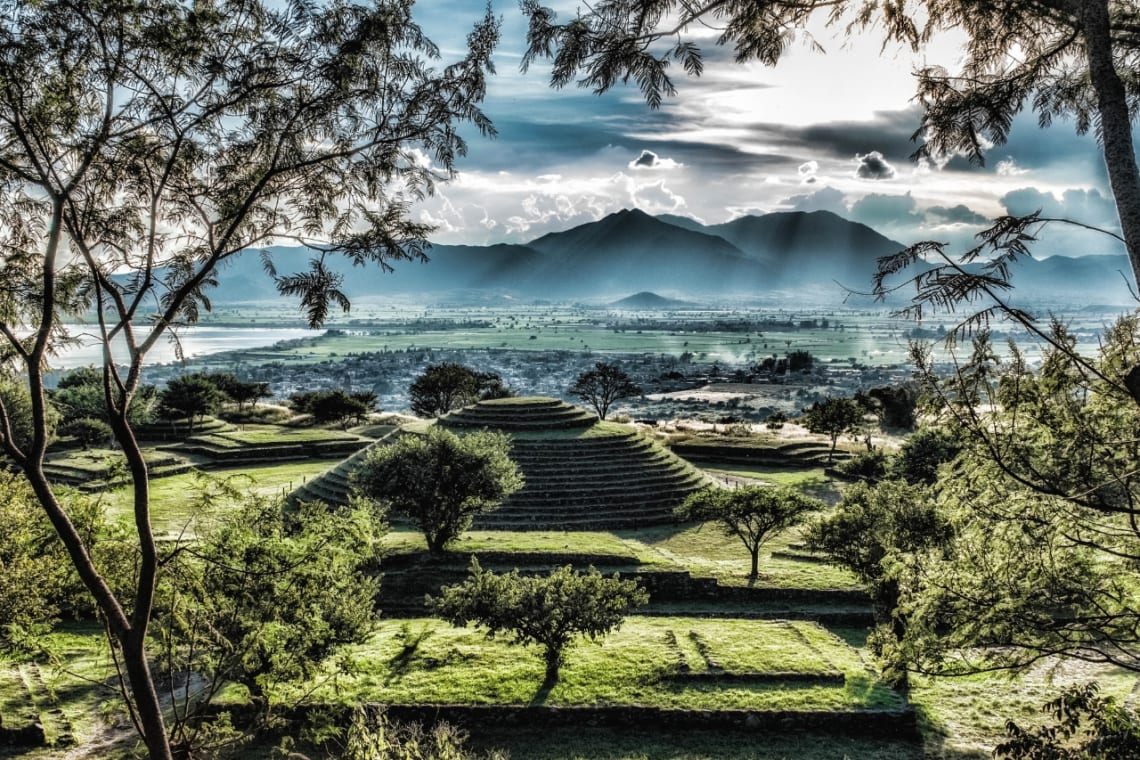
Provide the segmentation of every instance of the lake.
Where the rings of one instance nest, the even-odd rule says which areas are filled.
[[[189,358],[233,350],[249,349],[273,345],[280,341],[321,335],[325,331],[300,328],[213,327],[207,326],[196,326],[180,329],[178,333],[184,357]],[[66,369],[102,363],[102,346],[90,331],[90,340],[82,345],[70,348],[51,361],[53,369]],[[177,361],[176,345],[168,340],[161,340],[147,355],[145,364],[152,365]],[[119,363],[126,363],[121,357],[126,357],[125,347],[119,344],[115,353]],[[71,325],[72,333],[79,337],[86,326]]]

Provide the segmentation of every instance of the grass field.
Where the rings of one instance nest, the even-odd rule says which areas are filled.
[[[581,705],[641,705],[655,707],[703,709],[745,708],[763,710],[842,710],[901,707],[901,698],[866,673],[855,650],[813,623],[630,617],[619,631],[598,642],[581,641],[570,648],[559,682],[548,690],[543,687],[544,666],[539,647],[513,645],[503,638],[491,639],[475,628],[457,629],[431,618],[383,621],[373,641],[352,650],[354,673],[337,677],[335,689],[317,686],[317,698],[333,702],[377,701],[400,704],[445,703]],[[808,674],[847,673],[846,686],[838,687],[809,682],[725,681],[688,678],[680,664],[700,656],[677,642],[691,640],[694,633],[709,645],[710,657],[724,662],[724,671],[740,675],[795,672]]]
[[[216,470],[209,473],[193,472],[152,480],[150,484],[152,504],[152,520],[156,534],[161,538],[193,535],[195,526],[237,505],[227,501],[212,505],[211,509],[202,509],[200,496],[207,491],[211,482],[223,480],[241,491],[262,496],[284,495],[298,487],[307,479],[312,478],[335,466],[335,460],[309,460],[297,462]],[[103,495],[110,517],[128,522],[131,518],[131,490],[123,486]]]

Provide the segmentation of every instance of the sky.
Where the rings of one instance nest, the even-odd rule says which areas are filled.
[[[416,207],[418,219],[435,225],[434,242],[479,244],[521,242],[598,219],[623,208],[688,216],[710,225],[743,215],[796,210],[827,210],[865,224],[904,244],[937,239],[964,251],[991,217],[1037,211],[1115,230],[1118,226],[1101,156],[1094,137],[1076,135],[1071,124],[1060,122],[1042,131],[1031,112],[1017,116],[1007,144],[989,149],[983,168],[956,157],[942,166],[910,161],[920,114],[913,102],[915,67],[931,62],[955,70],[962,37],[950,32],[935,40],[920,56],[882,44],[873,31],[851,39],[821,25],[810,30],[825,53],[797,41],[774,68],[733,62],[729,51],[699,39],[707,63],[703,77],[691,78],[676,70],[677,95],[652,111],[634,86],[619,86],[600,97],[582,88],[550,89],[547,65],[534,65],[525,76],[518,70],[525,44],[525,22],[515,0],[493,0],[493,10],[504,22],[485,109],[500,134],[494,141],[471,135],[468,155],[457,162],[458,176]],[[420,0],[414,14],[448,59],[461,55],[465,35],[484,7],[473,0]],[[1035,252],[1041,256],[1116,253],[1122,251],[1106,236],[1066,228],[1046,229]],[[562,19],[572,15],[577,3],[550,0]]]

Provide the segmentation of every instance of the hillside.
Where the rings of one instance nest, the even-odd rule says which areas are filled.
[[[904,247],[870,228],[827,212],[780,212],[741,218],[711,226],[675,214],[653,217],[637,209],[620,211],[593,222],[541,236],[525,244],[498,244],[489,246],[433,245],[427,262],[394,261],[392,273],[375,266],[357,267],[331,256],[326,263],[344,277],[342,289],[353,299],[464,293],[466,299],[502,296],[531,299],[617,298],[621,293],[666,291],[685,295],[754,296],[776,291],[812,290],[818,295],[845,295],[836,282],[855,289],[867,288],[878,259]],[[1023,260],[1014,268],[1015,298],[1045,298],[1125,304],[1130,297],[1120,272],[1130,271],[1125,256],[1052,257],[1041,260]],[[252,250],[226,265],[211,299],[219,304],[278,300],[273,280],[264,273],[258,254]],[[281,274],[307,269],[307,250],[300,248],[271,248]],[[617,302],[616,308],[685,308],[681,305]]]

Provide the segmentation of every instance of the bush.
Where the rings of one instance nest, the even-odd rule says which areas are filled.
[[[888,469],[888,458],[882,448],[858,453],[850,459],[839,463],[835,466],[835,470],[850,477],[857,478],[874,482],[880,480],[886,476]]]

